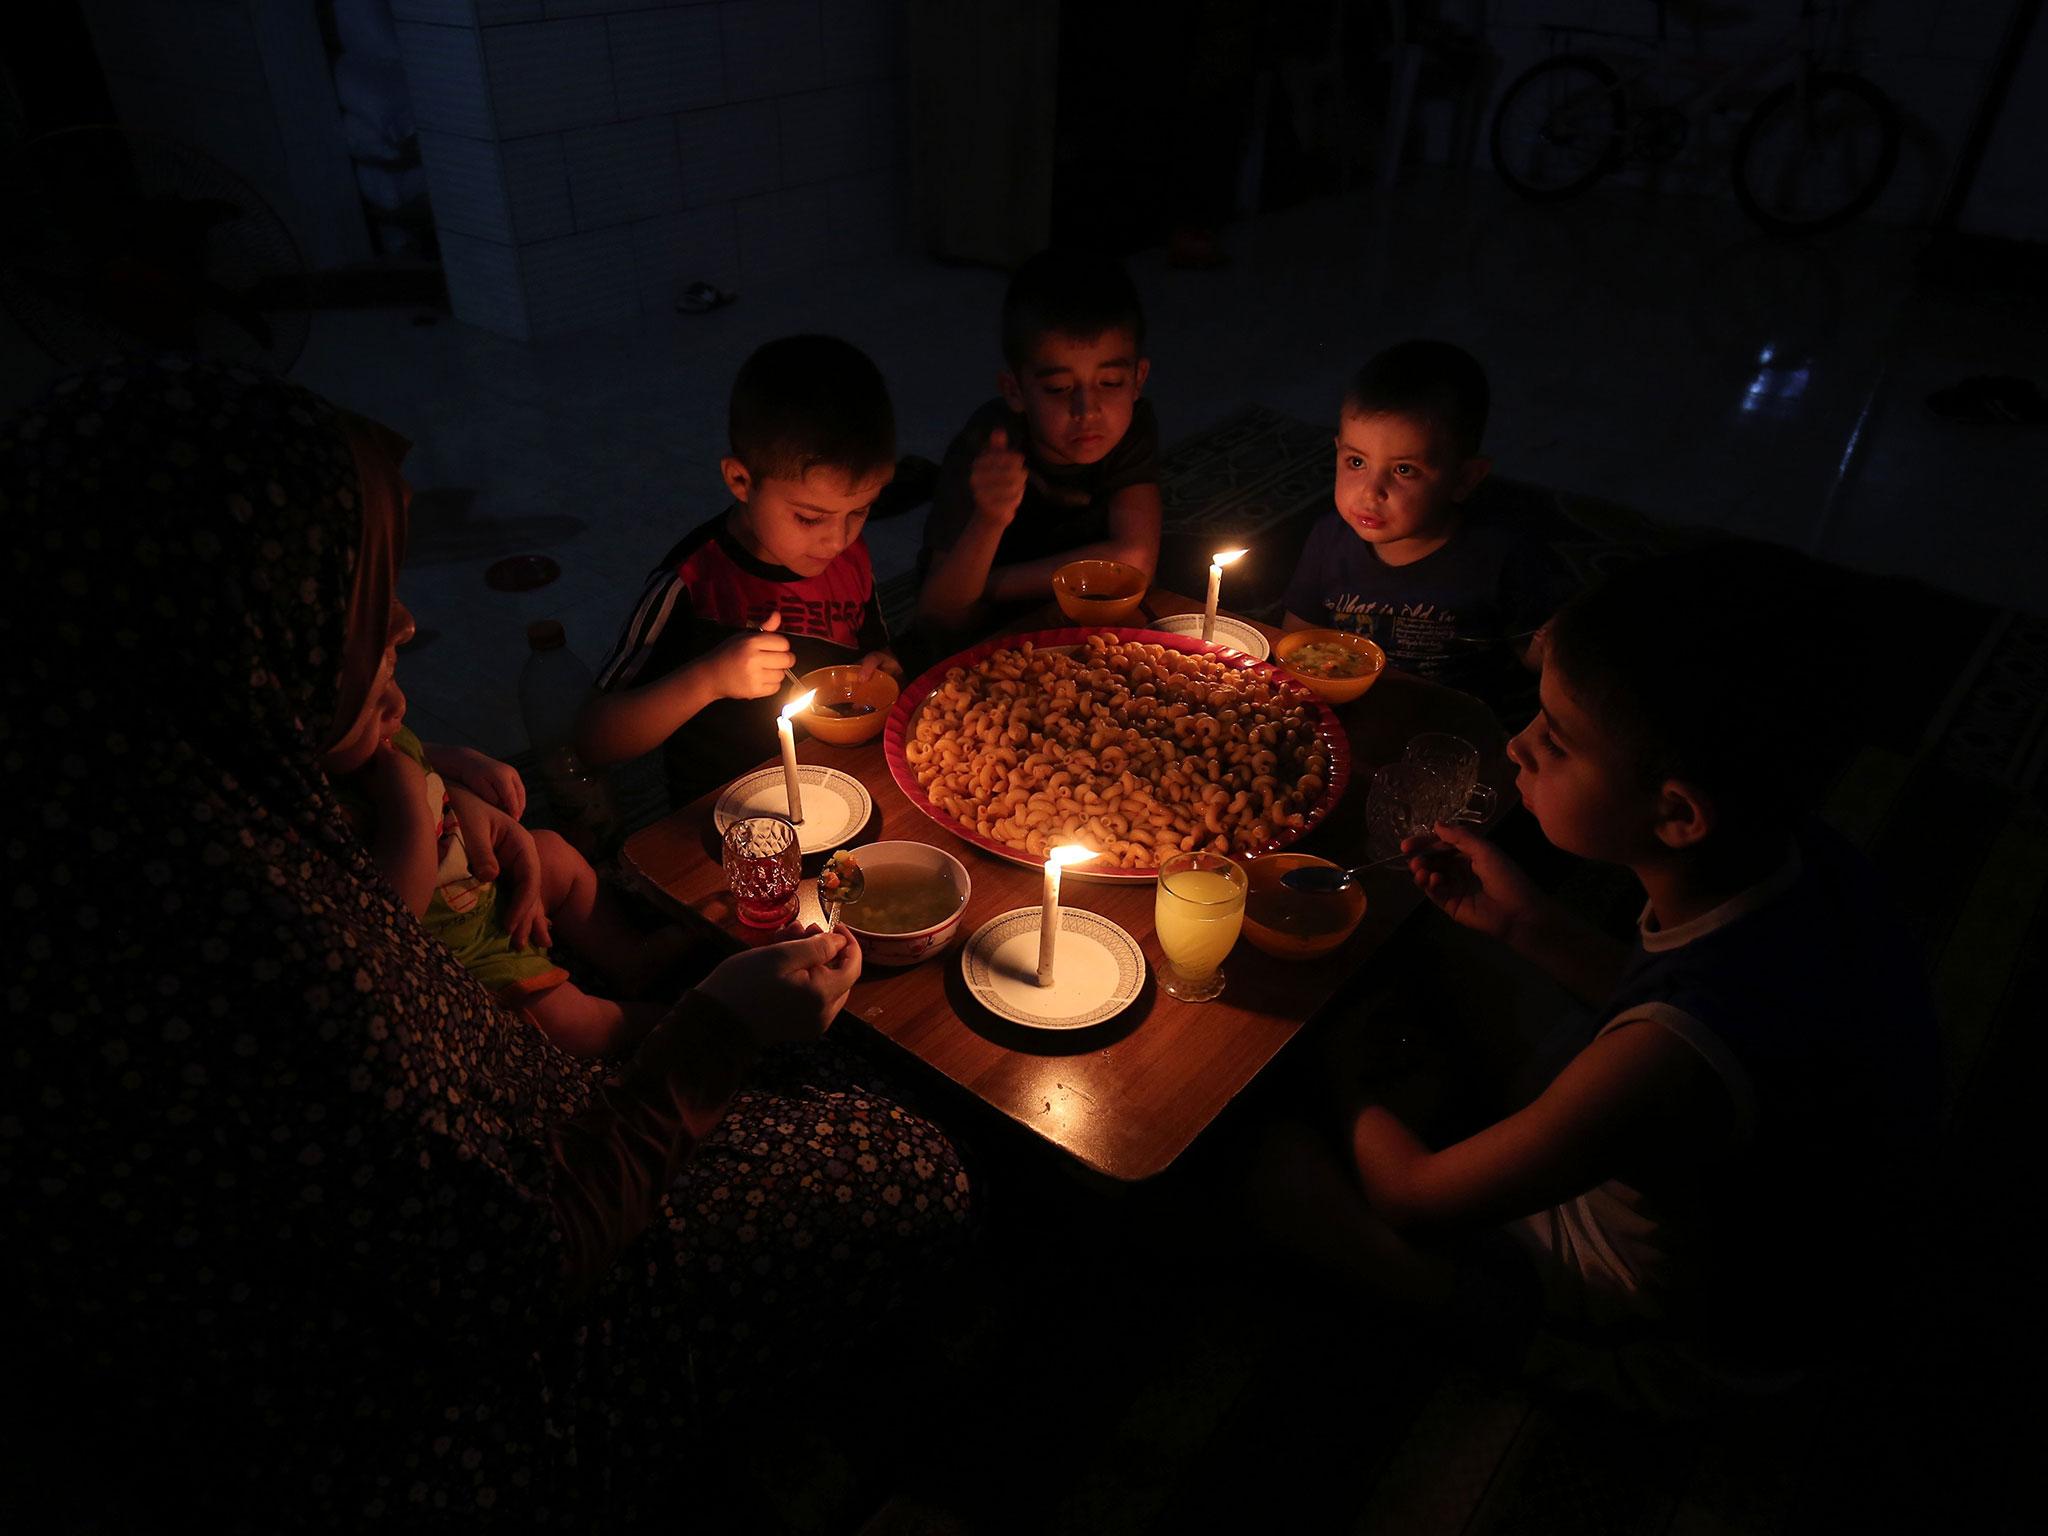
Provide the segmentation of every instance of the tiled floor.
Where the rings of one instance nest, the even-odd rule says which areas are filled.
[[[1489,446],[1503,472],[1623,503],[1653,515],[1778,539],[1870,568],[1913,573],[1996,603],[2040,608],[2048,567],[2043,428],[1950,425],[1924,409],[1926,392],[1974,372],[2024,372],[2048,351],[2048,303],[1996,296],[1914,296],[1914,234],[1870,225],[1798,246],[1764,240],[1720,201],[1652,202],[1629,190],[1545,209],[1519,203],[1485,175],[1421,181],[1381,208],[1361,194],[1268,215],[1229,231],[1232,265],[1208,274],[1169,271],[1154,252],[1132,262],[1151,315],[1152,391],[1168,443],[1254,401],[1316,421],[1331,417],[1345,376],[1376,347],[1409,334],[1439,333],[1470,346],[1488,366],[1496,394]],[[558,615],[587,662],[603,653],[651,561],[684,529],[719,508],[726,391],[736,365],[761,340],[803,328],[837,331],[871,351],[892,383],[903,449],[937,455],[957,422],[990,391],[1001,275],[905,256],[838,267],[749,291],[730,309],[527,346],[395,310],[322,315],[296,377],[347,405],[387,420],[416,441],[409,471],[417,486],[458,492],[424,506],[403,591],[433,635],[402,667],[423,730],[502,751],[522,745],[515,690],[529,617]],[[564,568],[557,584],[521,598],[487,591],[481,571],[500,554],[548,551]],[[916,551],[917,516],[869,529],[880,574],[905,569]]]

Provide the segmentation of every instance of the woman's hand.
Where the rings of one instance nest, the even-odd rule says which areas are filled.
[[[805,937],[748,950],[726,959],[694,988],[724,1006],[733,1015],[748,1022],[759,1045],[812,1041],[821,1036],[836,1016],[861,971],[861,952],[852,935],[844,930],[821,934],[813,928]]]
[[[461,785],[449,785],[448,794],[463,836],[471,872],[478,878],[500,883],[498,914],[515,946],[552,947],[551,929],[544,903],[539,855],[531,834],[515,819]]]
[[[422,743],[424,753],[430,766],[452,785],[460,785],[516,820],[522,818],[527,805],[527,790],[517,770],[472,748]]]
[[[885,672],[900,683],[904,677],[904,671],[900,662],[887,650],[879,650],[865,654],[860,664],[860,680],[864,682],[878,670]]]
[[[1441,910],[1458,924],[1514,944],[1518,931],[1528,926],[1547,904],[1543,893],[1516,863],[1468,825],[1440,821],[1432,834],[1414,834],[1401,844],[1416,886]]]

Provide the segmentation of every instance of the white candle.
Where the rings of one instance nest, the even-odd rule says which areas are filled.
[[[793,729],[793,717],[809,706],[816,694],[813,689],[799,696],[784,707],[777,722],[784,773],[789,815],[791,823],[801,825],[803,815]]]
[[[1052,982],[1055,950],[1059,921],[1060,870],[1066,864],[1082,862],[1095,857],[1094,851],[1078,845],[1066,845],[1049,850],[1045,864],[1036,981],[1039,986],[1050,986]]]
[[[1224,566],[1235,561],[1248,551],[1242,549],[1214,553],[1208,571],[1208,586],[1201,637],[1206,642],[1212,641],[1219,603],[1221,578]]]

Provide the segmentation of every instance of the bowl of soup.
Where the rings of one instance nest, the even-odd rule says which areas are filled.
[[[957,931],[972,888],[966,868],[945,850],[915,841],[882,841],[855,848],[852,853],[861,870],[863,888],[859,899],[841,908],[841,920],[860,940],[866,965],[907,967],[948,946]]]
[[[1343,704],[1360,697],[1377,682],[1387,666],[1385,654],[1371,638],[1340,630],[1317,628],[1288,632],[1274,643],[1270,660],[1330,704]]]
[[[1366,894],[1355,883],[1329,895],[1297,891],[1281,882],[1289,871],[1304,867],[1339,868],[1328,861],[1308,855],[1280,852],[1245,861],[1248,884],[1243,926],[1244,937],[1261,951],[1280,959],[1310,959],[1329,954],[1341,946],[1358,927],[1367,907]]]
[[[818,740],[835,745],[855,747],[879,736],[900,690],[894,677],[879,668],[863,680],[858,665],[839,665],[817,669],[804,675],[796,687],[817,692],[811,706],[797,717],[807,732]]]
[[[1071,562],[1055,570],[1052,583],[1054,596],[1063,613],[1074,623],[1085,625],[1121,625],[1135,613],[1143,601],[1149,584],[1143,572],[1132,565],[1112,560],[1089,559]]]

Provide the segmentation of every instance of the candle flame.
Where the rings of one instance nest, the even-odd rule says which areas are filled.
[[[1047,863],[1054,866],[1063,866],[1086,861],[1098,857],[1097,852],[1081,845],[1062,845],[1048,850]]]
[[[816,690],[813,689],[802,694],[785,705],[781,711],[781,717],[787,720],[792,719],[799,713],[808,708],[815,698]]]
[[[1249,551],[1243,548],[1234,550],[1218,552],[1212,555],[1212,563],[1218,566],[1228,565],[1245,555]]]

